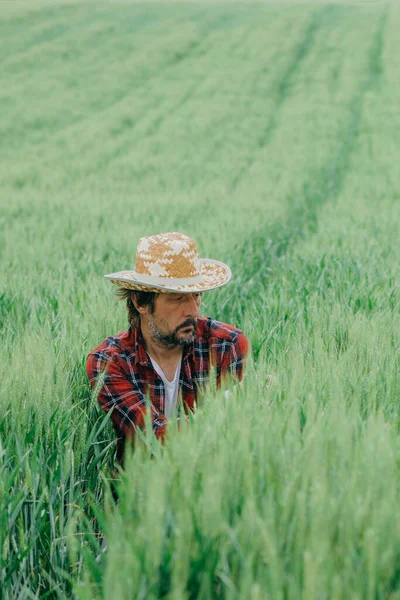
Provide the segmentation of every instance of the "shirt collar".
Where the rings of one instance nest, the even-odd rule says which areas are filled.
[[[151,365],[150,360],[144,346],[144,341],[140,327],[136,328],[132,328],[132,332],[134,336],[135,361],[135,364],[139,363],[142,365]]]
[[[191,357],[194,361],[194,341],[191,342],[191,343],[184,346],[182,361],[189,359]],[[194,334],[197,335],[197,334],[198,333]]]

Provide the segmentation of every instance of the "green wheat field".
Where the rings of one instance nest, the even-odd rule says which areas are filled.
[[[400,5],[382,2],[303,3],[39,2],[0,2],[0,598],[6,600],[57,599],[98,600],[400,600],[400,300],[399,296],[400,148]],[[172,423],[165,447],[149,434],[119,476],[114,471],[114,433],[86,378],[86,355],[105,338],[128,328],[125,306],[117,301],[103,274],[131,268],[140,236],[180,230],[196,239],[201,256],[226,261],[234,272],[230,285],[203,296],[202,313],[242,328],[252,344],[243,387],[228,397],[211,386],[190,423],[178,432]],[[109,483],[115,478],[121,502],[114,507]]]

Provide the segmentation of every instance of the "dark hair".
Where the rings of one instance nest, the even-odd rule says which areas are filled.
[[[133,302],[133,297],[139,306],[149,306],[150,313],[153,313],[155,309],[155,300],[158,295],[156,292],[149,292],[126,289],[127,288],[117,288],[115,292],[116,298],[120,301],[127,300],[128,320],[132,328],[134,328],[138,326],[140,322],[140,314]]]

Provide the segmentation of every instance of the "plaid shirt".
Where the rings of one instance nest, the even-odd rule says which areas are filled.
[[[126,438],[133,440],[137,427],[143,428],[146,409],[146,395],[150,402],[153,429],[157,438],[165,439],[167,418],[164,414],[165,400],[164,384],[154,368],[145,349],[144,342],[140,329],[132,328],[106,339],[87,356],[86,369],[91,385],[95,387],[101,374],[105,371],[104,379],[98,395],[98,400],[102,408],[107,412],[113,409],[111,418],[119,439],[117,443],[117,458],[123,464],[123,450]],[[248,350],[248,342],[242,331],[231,326],[208,317],[198,318],[194,341],[184,347],[179,381],[179,385],[185,413],[194,411],[198,394],[208,381],[210,366],[215,368],[217,389],[225,376],[230,373],[234,379],[242,381],[244,363]]]

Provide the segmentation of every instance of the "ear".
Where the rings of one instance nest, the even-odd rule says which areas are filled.
[[[137,300],[135,294],[131,294],[131,299],[137,311],[142,315],[147,314],[148,310],[148,306],[140,306],[137,302]]]

